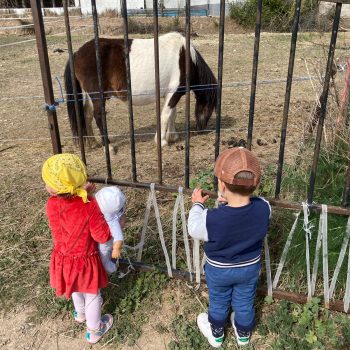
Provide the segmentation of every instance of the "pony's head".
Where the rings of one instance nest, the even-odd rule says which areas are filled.
[[[195,74],[193,74],[191,83],[193,92],[195,93],[196,99],[195,114],[196,118],[197,130],[202,130],[207,127],[208,122],[213,112],[217,105],[217,80],[207,64],[202,57],[198,51],[196,50]]]
[[[202,130],[206,128],[209,120],[215,108],[216,112],[217,98],[217,85],[211,87],[213,90],[210,92],[202,93],[204,92],[195,92],[196,96],[195,114],[197,130]]]

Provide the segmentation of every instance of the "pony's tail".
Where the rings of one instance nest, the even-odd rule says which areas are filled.
[[[87,136],[86,124],[84,114],[84,107],[82,90],[79,81],[75,78],[77,92],[79,111],[79,116],[76,115],[75,105],[74,98],[73,89],[73,85],[71,77],[71,71],[69,61],[68,61],[65,68],[64,76],[65,86],[67,97],[67,110],[71,128],[75,143],[79,142],[77,138],[79,136],[78,131],[78,123],[81,119],[82,135]]]
[[[191,83],[193,92],[195,93],[198,104],[202,104],[206,106],[206,113],[196,113],[197,121],[197,127],[199,130],[203,129],[207,126],[208,120],[213,111],[216,110],[217,100],[217,80],[215,76],[197,49],[194,48],[195,58],[191,49],[193,65],[195,66],[194,75],[191,71]]]

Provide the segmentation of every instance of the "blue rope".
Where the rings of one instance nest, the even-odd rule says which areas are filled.
[[[57,82],[59,86],[59,89],[61,94],[61,98],[55,99],[55,103],[51,105],[47,104],[44,105],[45,110],[48,111],[56,111],[60,103],[64,103],[65,101],[63,93],[63,90],[62,85],[60,80],[56,75],[55,79]]]
[[[61,98],[57,99],[55,99],[55,101],[57,104],[62,103],[66,102],[65,101],[63,93],[63,90],[62,85],[59,78],[56,75],[55,79],[57,82],[58,83],[61,95]]]

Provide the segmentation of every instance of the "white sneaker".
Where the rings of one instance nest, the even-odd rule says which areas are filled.
[[[230,320],[235,334],[238,345],[243,346],[249,345],[250,342],[251,332],[245,332],[237,329],[235,325],[234,318],[234,312],[232,312],[230,316]]]
[[[101,318],[100,328],[96,330],[91,330],[87,329],[85,336],[86,341],[91,344],[95,344],[96,343],[102,338],[104,334],[106,334],[113,324],[113,316],[109,314],[104,314]]]
[[[85,313],[79,313],[75,310],[74,309],[73,314],[74,320],[79,323],[84,323],[86,322],[86,318]]]
[[[202,313],[198,315],[197,320],[197,324],[201,332],[208,340],[209,344],[213,347],[217,348],[221,346],[223,342],[224,338],[224,335],[220,337],[216,338],[213,336],[211,326],[208,320],[208,314],[206,313]]]

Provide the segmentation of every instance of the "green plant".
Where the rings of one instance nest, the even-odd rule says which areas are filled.
[[[199,172],[196,177],[190,180],[190,188],[192,189],[197,188],[201,188],[205,190],[211,191],[214,190],[214,185],[213,181],[214,177],[212,168],[208,170]]]
[[[172,321],[172,326],[176,335],[177,340],[170,341],[169,348],[171,350],[185,350],[204,349],[209,348],[206,340],[201,334],[195,322],[189,322],[183,315],[179,315]]]
[[[293,23],[295,8],[295,1],[291,0],[266,0],[263,2],[262,21],[262,28],[273,31],[290,31]],[[256,15],[258,0],[249,0],[242,2],[230,2],[230,17],[242,25],[248,27],[254,27],[256,19]],[[300,24],[304,26],[307,29],[314,29],[317,23],[318,5],[318,0],[307,0],[302,3]]]
[[[120,280],[116,275],[111,277],[112,286],[104,291],[105,307],[106,312],[118,315],[118,321],[106,339],[105,342],[113,338],[122,343],[126,342],[131,346],[141,334],[141,329],[142,325],[147,319],[148,312],[158,304],[160,297],[159,290],[164,289],[170,279],[164,274],[157,271],[151,271],[153,272],[135,274],[129,275]],[[113,287],[117,284],[117,288]]]
[[[270,310],[259,324],[258,329],[259,334],[263,336],[272,335],[274,339],[271,349],[277,350],[288,349],[295,350],[302,349],[345,349],[348,344],[350,328],[350,326],[346,316],[339,314],[331,314],[328,310],[321,307],[319,298],[312,298],[312,300],[303,306],[285,301],[281,301],[274,310]]]

